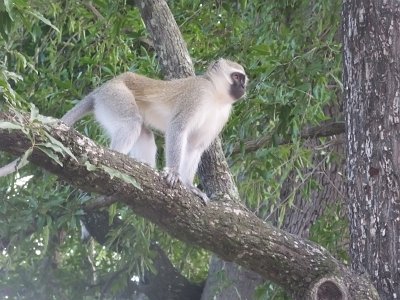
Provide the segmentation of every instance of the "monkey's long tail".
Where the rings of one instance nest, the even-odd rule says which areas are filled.
[[[94,107],[94,98],[92,94],[89,94],[76,105],[61,118],[61,122],[62,121],[69,126],[71,126],[76,122],[92,111]],[[0,168],[0,177],[3,177],[15,172],[19,169],[25,166],[29,162],[27,161],[21,164],[18,164],[19,160],[18,158],[10,163]]]
[[[61,118],[61,122],[62,121],[69,126],[71,126],[86,115],[91,112],[94,108],[94,97],[91,92],[90,94],[85,97]]]

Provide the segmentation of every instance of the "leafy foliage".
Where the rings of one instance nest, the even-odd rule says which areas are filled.
[[[275,1],[181,1],[168,1],[200,73],[211,59],[224,56],[244,63],[251,81],[247,99],[236,106],[234,113],[223,135],[224,146],[237,181],[241,195],[247,205],[264,218],[278,209],[281,221],[296,192],[302,192],[306,198],[318,186],[307,173],[314,167],[313,149],[305,147],[300,138],[300,131],[307,125],[314,125],[331,117],[325,113],[325,106],[336,105],[341,91],[340,74],[340,44],[337,37],[339,22],[340,1],[313,1],[297,0]],[[85,244],[80,241],[80,228],[81,204],[89,198],[73,190],[41,170],[28,165],[15,176],[0,179],[0,244],[3,251],[1,256],[0,295],[15,298],[37,299],[52,298],[112,297],[122,295],[132,283],[131,278],[140,278],[147,269],[153,269],[150,241],[158,241],[177,269],[190,279],[199,282],[206,278],[209,253],[172,239],[144,220],[133,215],[123,207],[115,204],[109,209],[110,220],[118,216],[124,224],[110,233],[108,246],[117,240],[124,251],[117,253],[105,246],[94,243]],[[138,11],[124,1],[94,1],[90,4],[76,1],[43,1],[11,0],[0,3],[0,57],[0,89],[1,109],[15,108],[29,110],[33,103],[43,115],[60,117],[94,87],[123,71],[130,70],[154,77],[158,76],[157,62]],[[341,236],[331,234],[334,227],[343,225],[326,218],[314,227],[313,238],[335,248]],[[103,144],[108,144],[100,129],[89,117],[79,122],[77,128],[85,134]],[[271,135],[271,144],[254,152],[245,151],[244,142]],[[298,183],[287,201],[280,202],[282,184],[293,173]],[[259,299],[278,299],[276,288],[268,285],[258,291]],[[0,153],[0,163],[4,164],[12,159],[8,156]],[[279,145],[278,141],[283,138],[291,140],[289,144]],[[240,152],[232,151],[239,146]]]

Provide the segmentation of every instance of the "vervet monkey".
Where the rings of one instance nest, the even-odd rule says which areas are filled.
[[[220,132],[227,121],[231,110],[232,104],[244,96],[248,79],[242,66],[234,62],[224,59],[220,59],[210,65],[204,75],[168,81],[151,79],[147,77],[130,72],[124,73],[110,80],[94,90],[63,116],[61,120],[70,126],[93,110],[96,119],[103,127],[111,140],[110,148],[146,163],[152,167],[156,167],[156,146],[153,133],[150,129],[155,129],[165,134],[166,178],[172,188],[180,181],[193,192],[205,201],[209,200],[206,195],[193,186],[193,180],[196,173],[201,156]],[[1,171],[6,168],[10,169],[10,164],[0,169],[0,177],[8,174]],[[10,171],[15,171],[16,161]]]

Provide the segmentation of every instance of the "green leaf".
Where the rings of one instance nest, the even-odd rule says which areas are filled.
[[[65,157],[65,153],[63,151],[58,145],[48,142],[44,143],[37,144],[37,146],[41,146],[52,150],[57,153],[59,153],[64,157]]]
[[[15,82],[17,82],[23,80],[23,77],[20,75],[14,72],[6,70],[2,70],[2,72],[8,80],[9,79],[10,79],[14,81]]]
[[[253,46],[251,49],[253,53],[264,55],[270,54],[271,50],[270,46],[265,44],[261,44],[259,45]]]
[[[69,223],[69,227],[72,229],[76,229],[77,227],[76,221],[76,217],[74,216],[72,216]]]
[[[282,206],[279,211],[278,224],[281,224],[279,225],[283,224],[283,222],[286,212],[286,206]]]
[[[21,168],[20,167],[21,165],[21,167],[25,166],[28,162],[27,158],[30,156],[33,150],[33,148],[29,148],[24,154],[18,162],[17,169]]]
[[[37,115],[37,120],[44,124],[54,124],[58,122],[58,119],[54,118],[55,117],[44,116],[40,114]]]
[[[11,30],[12,24],[12,19],[10,18],[10,14],[5,13],[7,12],[0,11],[0,33],[2,37],[6,40],[8,39],[8,35]]]
[[[94,165],[92,164],[88,161],[86,161],[85,164],[87,170],[90,171],[96,171],[94,170],[99,169]]]
[[[43,228],[42,236],[43,238],[43,249],[44,253],[46,252],[48,247],[50,234],[51,218],[52,217],[47,217],[47,223]]]
[[[11,20],[14,21],[12,10],[13,3],[11,2],[13,1],[5,0],[4,1],[3,0],[4,6]]]
[[[116,177],[122,180],[127,183],[132,184],[132,185],[140,190],[142,190],[142,189],[138,182],[132,177],[126,174],[122,173],[115,169],[102,165],[101,164],[100,168],[110,175],[111,179],[114,177]]]
[[[75,216],[84,216],[86,214],[84,210],[82,209],[80,209],[75,212]]]
[[[30,120],[31,122],[38,121],[43,124],[45,125],[48,124],[53,124],[57,123],[58,120],[52,117],[44,116],[40,114],[38,109],[34,104],[30,103],[31,105],[31,109]],[[48,129],[49,128],[45,126],[45,128],[46,128]]]
[[[32,103],[30,103],[30,112],[31,110],[30,116],[30,120],[31,122],[35,120],[37,120],[38,114],[39,116],[39,111],[37,107]]]
[[[58,157],[54,152],[47,148],[39,146],[36,147],[39,149],[43,152],[49,157],[53,160],[58,164],[61,166],[63,166],[62,162],[60,161]]]
[[[115,202],[114,204],[110,205],[108,210],[109,214],[109,225],[111,225],[112,224],[114,219],[117,214],[117,206]]]
[[[52,24],[51,22],[40,13],[36,11],[32,11],[28,10],[26,12],[32,15],[40,20],[47,25],[51,27],[56,31],[59,33],[60,33],[59,29]]]
[[[70,149],[64,146],[64,145],[49,134],[46,131],[45,134],[49,139],[51,143],[59,147],[63,151],[59,152],[61,153],[65,152],[66,153],[77,162],[78,162],[77,158],[74,156]]]
[[[5,121],[0,121],[0,129],[8,129],[15,130],[13,129],[21,130],[24,128],[21,125]]]
[[[27,65],[27,61],[26,57],[19,52],[17,51],[13,51],[13,56],[14,54],[17,63],[18,69],[25,69],[25,68]]]
[[[114,75],[114,74],[110,68],[106,66],[101,66],[101,69],[107,74]]]

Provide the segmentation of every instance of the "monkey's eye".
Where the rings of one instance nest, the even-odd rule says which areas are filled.
[[[237,83],[240,83],[242,78],[240,73],[232,73],[231,76],[232,80]]]

